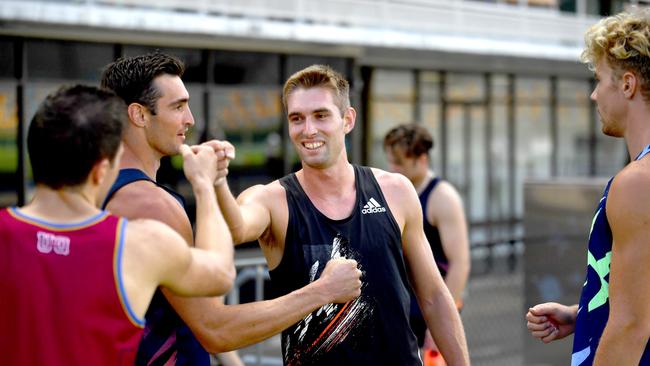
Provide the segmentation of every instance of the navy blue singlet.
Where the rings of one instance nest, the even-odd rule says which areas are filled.
[[[589,239],[588,248],[587,275],[582,290],[575,327],[572,361],[571,366],[592,366],[598,345],[609,316],[609,276],[613,239],[606,212],[606,206],[607,198],[613,177],[608,182],[593,219]],[[650,343],[648,343],[643,353],[640,365],[650,365]],[[639,160],[650,152],[650,144],[636,157],[635,161]]]
[[[182,320],[171,306],[160,290],[157,288],[145,316],[146,323],[142,339],[138,349],[135,366],[210,366],[210,361],[209,355],[195,337],[189,328]],[[181,195],[166,187],[159,184],[150,178],[143,172],[137,169],[121,169],[116,181],[111,188],[102,206],[104,208],[115,193],[126,185],[138,181],[149,181],[166,191],[176,199],[181,206],[185,207],[185,201]]]

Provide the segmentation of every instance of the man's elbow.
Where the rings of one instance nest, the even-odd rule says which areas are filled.
[[[225,331],[218,327],[211,331],[207,330],[196,336],[201,345],[207,352],[211,354],[215,354],[227,352],[232,351],[237,349],[236,345],[232,342],[230,338]]]
[[[632,309],[621,309],[617,308],[615,311],[611,311],[603,334],[603,338],[608,340],[617,339],[629,339],[628,346],[631,347],[635,346],[642,348],[646,345],[650,336],[650,323],[645,315],[637,313]]]
[[[226,284],[227,288],[226,292],[230,291],[230,290],[234,284],[237,274],[236,269],[234,263],[229,266],[227,271],[225,275],[226,277]]]
[[[622,314],[621,316],[613,317],[608,325],[608,326],[613,332],[626,335],[626,337],[633,337],[636,339],[648,339],[650,336],[650,326],[647,320],[640,319],[640,317],[633,316],[632,314]]]
[[[233,243],[235,246],[241,244],[249,242],[248,236],[245,231],[244,227],[232,227],[234,228],[230,228],[231,235]]]
[[[243,232],[240,230],[232,230],[231,232],[233,244],[236,245],[241,244],[245,242]]]
[[[230,265],[224,270],[219,274],[220,281],[216,281],[220,284],[216,290],[217,293],[213,294],[213,296],[222,296],[227,294],[232,288],[234,284],[236,276],[236,271],[234,265]]]

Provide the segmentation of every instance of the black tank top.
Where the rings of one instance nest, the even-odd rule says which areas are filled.
[[[420,202],[422,207],[423,215],[423,226],[425,234],[430,245],[438,268],[443,278],[446,276],[449,265],[448,260],[444,252],[438,230],[436,226],[432,226],[428,221],[426,217],[428,199],[433,190],[440,181],[440,177],[434,177],[429,183],[423,191],[419,195]]]
[[[398,365],[402,366],[421,365],[416,339],[409,326],[408,318],[410,304],[409,287],[402,251],[400,230],[391,212],[388,208],[382,192],[370,168],[355,166],[356,205],[350,216],[341,220],[331,220],[321,213],[312,203],[303,190],[294,173],[283,178],[279,182],[285,188],[288,205],[289,216],[283,257],[278,267],[270,272],[272,288],[277,296],[281,296],[306,285],[319,277],[329,259],[341,256],[357,260],[363,273],[362,295],[348,304],[328,304],[315,311],[282,333],[282,348],[285,365]]]

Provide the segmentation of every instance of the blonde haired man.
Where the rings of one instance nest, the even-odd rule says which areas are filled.
[[[648,342],[650,331],[650,248],[648,241],[650,233],[650,159],[646,156],[650,150],[650,18],[649,10],[634,10],[603,19],[588,30],[585,37],[586,46],[581,59],[594,70],[598,83],[590,98],[597,103],[603,130],[606,135],[625,138],[631,162],[612,178],[607,185],[594,217],[589,239],[587,275],[579,305],[567,306],[555,303],[539,304],[530,309],[526,316],[528,328],[533,336],[547,343],[575,333],[572,360],[572,365],[650,365],[650,349]]]

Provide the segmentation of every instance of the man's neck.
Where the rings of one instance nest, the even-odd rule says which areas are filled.
[[[356,196],[355,175],[353,166],[345,159],[334,166],[324,169],[319,169],[308,167],[303,167],[296,175],[303,189],[314,206],[324,215],[333,220],[340,220],[349,216],[353,209]]]
[[[153,180],[155,181],[156,179],[157,172],[160,166],[160,157],[155,154],[146,142],[141,145],[127,140],[124,144],[124,152],[121,159],[120,169],[129,169],[127,168],[137,169],[142,171]]]
[[[650,108],[643,102],[643,108],[634,109],[629,115],[628,121],[624,138],[627,146],[630,159],[632,162],[644,148],[650,144]]]
[[[35,191],[33,199],[29,204],[21,208],[21,211],[28,215],[52,222],[61,223],[81,221],[100,212],[94,201],[95,194],[92,190],[85,186],[77,187],[70,187],[62,189],[52,189],[48,187],[39,185]]]
[[[313,168],[305,165],[297,174],[299,180],[306,192],[311,192],[316,193],[320,196],[342,196],[351,186],[354,190],[354,183],[355,179],[354,170],[351,164],[346,160],[324,169]]]
[[[417,193],[420,194],[426,187],[429,183],[435,176],[434,172],[433,171],[428,169],[425,174],[418,177],[412,180],[412,182],[415,188]]]

